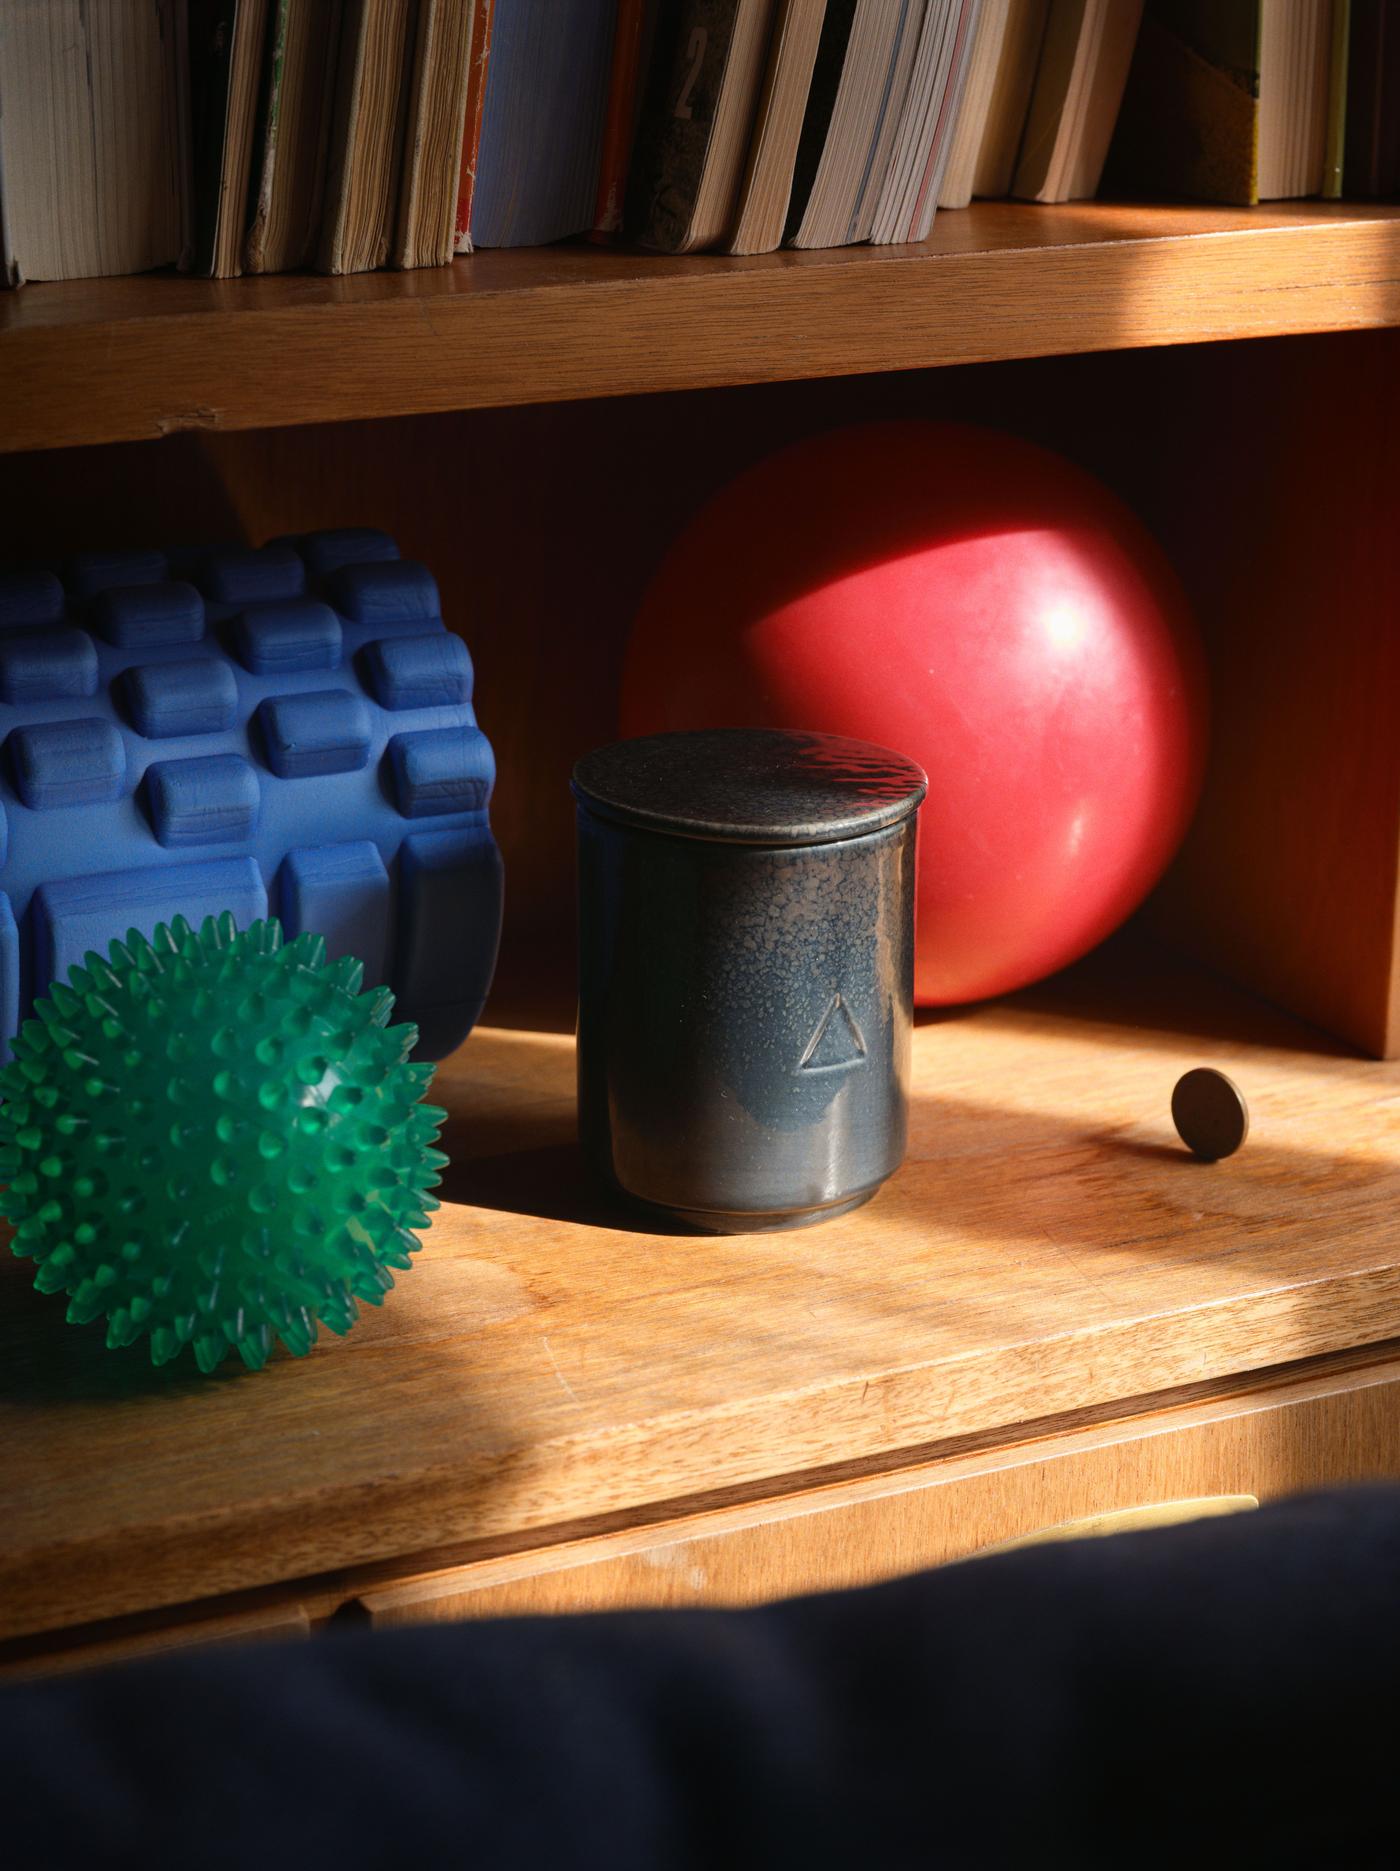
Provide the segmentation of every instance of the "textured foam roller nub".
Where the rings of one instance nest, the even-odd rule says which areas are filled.
[[[332,958],[350,952],[362,961],[369,981],[385,979],[391,887],[389,875],[377,847],[369,841],[355,841],[337,845],[299,849],[288,853],[280,873],[284,916],[295,928],[316,931],[324,937]]]
[[[32,920],[35,978],[45,984],[64,977],[90,951],[103,952],[111,941],[113,930],[135,926],[152,930],[171,913],[172,874],[178,879],[179,900],[192,921],[230,911],[244,927],[268,914],[267,894],[256,862],[250,857],[221,858],[195,857],[182,859],[176,871],[168,864],[95,876],[60,879],[39,886],[34,895]]]
[[[110,1348],[148,1339],[153,1363],[164,1364],[188,1344],[206,1372],[235,1348],[251,1369],[263,1365],[278,1338],[296,1356],[308,1352],[321,1324],[340,1334],[354,1324],[359,1300],[377,1305],[419,1245],[445,1158],[433,1146],[445,1113],[420,1103],[433,1068],[406,1063],[416,1034],[411,1026],[388,1027],[394,997],[385,989],[360,993],[362,969],[351,957],[328,965],[320,938],[306,934],[284,947],[277,922],[256,922],[242,934],[228,915],[194,930],[180,917],[149,943],[134,929],[102,959],[94,952],[37,1006],[15,1043],[15,1061],[0,1074],[0,1174],[9,1185],[0,1207],[16,1228],[13,1251],[36,1262],[35,1285],[42,1292],[68,1294],[70,1323],[105,1319]]]
[[[41,632],[14,634],[0,638],[0,700],[19,705],[57,700],[89,699],[97,693],[99,671],[96,650],[84,632],[65,626],[53,626]]]
[[[389,750],[399,808],[406,817],[417,818],[474,810],[486,806],[495,767],[488,745],[479,730],[427,730],[395,736],[390,742]]]
[[[270,698],[259,709],[267,765],[282,778],[304,778],[356,770],[366,765],[373,736],[367,707],[361,698],[341,689]]]
[[[349,527],[324,530],[292,539],[281,539],[270,542],[273,546],[292,545],[300,553],[311,576],[319,579],[347,564],[397,561],[400,553],[396,542],[384,532],[374,528]]]
[[[471,697],[473,673],[470,655],[461,639],[440,631],[423,635],[384,639],[370,645],[364,655],[370,688],[382,707],[396,711],[466,703]]]
[[[59,621],[63,616],[65,597],[62,584],[53,573],[41,571],[0,574],[0,630],[22,627],[42,627]]]
[[[243,612],[236,620],[233,635],[235,652],[245,668],[258,675],[277,675],[283,672],[338,668],[341,659],[343,638],[339,621],[328,605],[310,599],[289,601]]]
[[[242,756],[228,754],[152,763],[146,775],[153,824],[159,843],[168,848],[187,848],[244,841],[253,835],[261,802],[257,774]]]
[[[203,599],[195,587],[181,580],[150,585],[121,587],[101,594],[92,605],[91,622],[102,637],[115,647],[143,650],[201,641],[205,631],[205,611]]]
[[[42,810],[109,802],[120,797],[124,781],[125,753],[120,733],[107,721],[95,718],[37,724],[15,730],[10,739],[15,785],[22,802],[31,809]]]
[[[291,547],[266,547],[261,549],[232,548],[209,553],[200,568],[198,582],[206,597],[215,602],[238,605],[298,598],[304,592],[306,575],[303,561]]]
[[[168,558],[162,550],[139,550],[79,553],[70,558],[65,564],[65,583],[72,596],[80,600],[90,599],[105,591],[126,586],[148,586],[162,582],[168,577],[170,569]]]
[[[440,618],[440,600],[435,582],[424,566],[408,560],[383,563],[356,563],[343,566],[327,578],[327,590],[338,609],[357,623],[380,626],[429,621]]]
[[[238,714],[238,692],[236,682],[227,664],[207,660],[188,662],[170,662],[133,668],[125,675],[131,724],[147,738],[172,738],[220,732],[233,726]]]

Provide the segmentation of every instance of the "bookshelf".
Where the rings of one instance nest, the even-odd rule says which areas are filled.
[[[1390,518],[1400,461],[1400,209],[1310,203],[1246,212],[1092,203],[1051,211],[996,203],[941,217],[925,248],[674,262],[579,249],[484,256],[421,276],[209,282],[149,278],[26,290],[0,301],[0,491],[5,558],[104,543],[266,536],[369,519],[439,574],[447,617],[468,637],[501,774],[494,814],[510,878],[506,961],[485,1025],[439,1075],[450,1119],[447,1200],[413,1271],[351,1337],[248,1380],[152,1370],[65,1326],[17,1261],[0,1262],[0,1666],[43,1670],[179,1644],[490,1611],[755,1597],[879,1577],[1064,1520],[1206,1494],[1260,1494],[1400,1468],[1400,1068],[1375,1056],[1399,1049],[1400,573]],[[919,1023],[911,1160],[871,1205],[821,1229],[745,1241],[644,1234],[582,1186],[572,1148],[570,762],[609,733],[618,658],[649,564],[698,498],[756,455],[831,423],[898,414],[990,421],[1060,448],[1117,486],[1162,537],[1193,593],[1213,663],[1217,757],[1197,829],[1145,923],[1054,984]],[[1255,1129],[1238,1159],[1206,1170],[1174,1146],[1166,1101],[1181,1069],[1217,1062],[1246,1088]]]
[[[0,447],[12,450],[160,437],[182,429],[238,429],[419,413],[1291,333],[1356,329],[1400,322],[1400,207],[1303,202],[1247,210],[1088,202],[1049,208],[991,201],[940,217],[928,242],[916,247],[858,247],[754,257],[668,259],[575,246],[477,255],[450,267],[329,279],[306,275],[215,282],[157,276],[36,286],[0,298]]]

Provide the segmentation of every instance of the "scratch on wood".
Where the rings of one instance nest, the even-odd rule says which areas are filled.
[[[157,433],[162,436],[193,429],[211,429],[221,427],[223,420],[222,410],[207,406],[199,406],[189,410],[177,411],[157,416],[155,423]]]
[[[551,1347],[547,1336],[541,1334],[541,1342],[546,1352],[559,1383],[571,1402],[581,1407],[579,1398],[565,1376]]]

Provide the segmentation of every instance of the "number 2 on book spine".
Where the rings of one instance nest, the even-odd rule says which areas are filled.
[[[697,27],[691,32],[686,54],[689,64],[677,101],[674,112],[674,118],[688,120],[692,117],[690,95],[700,72],[708,40],[708,30],[704,27]]]

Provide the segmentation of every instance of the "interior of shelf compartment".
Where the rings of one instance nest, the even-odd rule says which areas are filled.
[[[1106,481],[1156,534],[1186,585],[1209,657],[1213,728],[1210,773],[1193,828],[1155,903],[1175,944],[1375,1055],[1400,1053],[1400,745],[1393,698],[1400,693],[1400,555],[1391,548],[1393,492],[1400,474],[1400,330],[1379,330],[1061,357],[351,423],[179,435],[166,441],[0,456],[0,556],[60,560],[78,548],[275,537],[356,522],[380,526],[435,574],[447,623],[466,639],[476,671],[475,704],[498,761],[491,816],[506,864],[506,954],[537,930],[571,924],[575,830],[568,778],[576,757],[616,736],[619,681],[630,624],[659,556],[699,504],[751,462],[802,437],[853,422],[918,417],[988,424],[1053,448]]]
[[[1400,555],[1389,549],[1389,508],[1400,471],[1400,332],[1378,331],[1011,363],[510,413],[480,412],[444,422],[462,462],[479,434],[485,463],[454,496],[495,540],[521,533],[519,485],[549,505],[553,553],[476,559],[461,570],[460,611],[480,671],[483,720],[506,730],[496,811],[511,880],[508,914],[516,930],[568,913],[574,830],[567,783],[573,758],[616,732],[616,689],[628,628],[657,555],[702,500],[750,461],[803,436],[852,422],[917,417],[987,424],[1044,444],[1097,474],[1148,524],[1184,582],[1203,636],[1209,671],[1212,742],[1205,790],[1191,830],[1152,907],[1175,944],[1378,1057],[1400,1053],[1400,741],[1394,699],[1400,692]],[[247,454],[242,478],[262,469],[315,471],[315,450],[286,434]],[[531,675],[521,721],[509,685],[522,667]],[[270,489],[256,487],[253,500],[270,509]]]

